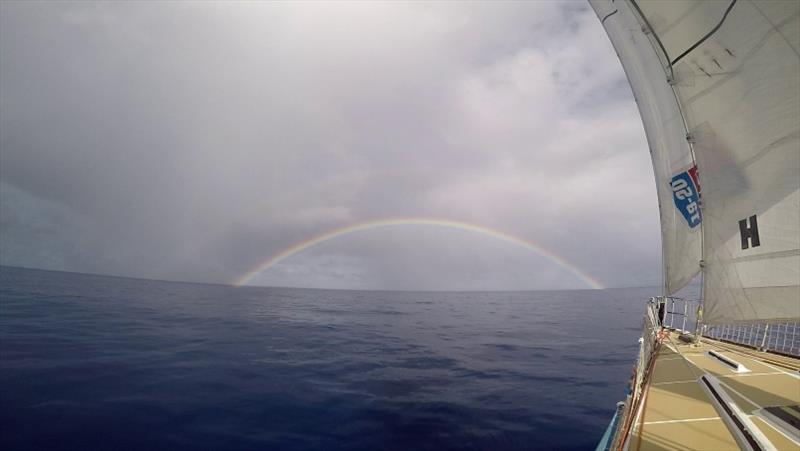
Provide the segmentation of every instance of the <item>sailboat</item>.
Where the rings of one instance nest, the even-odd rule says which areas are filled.
[[[589,0],[618,54],[640,112],[652,159],[660,211],[663,257],[663,292],[646,303],[639,353],[626,394],[599,443],[597,450],[697,449],[800,450],[800,0],[680,0],[658,1],[630,0]],[[701,281],[699,300],[678,298],[680,291],[694,280]]]

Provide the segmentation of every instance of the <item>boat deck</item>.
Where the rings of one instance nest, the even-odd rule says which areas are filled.
[[[705,339],[698,345],[689,345],[678,339],[678,334],[672,332],[663,342],[657,355],[641,409],[632,428],[629,450],[663,450],[686,449],[727,450],[740,448],[725,420],[725,413],[699,378],[705,375],[713,376],[724,393],[750,422],[779,450],[800,450],[800,438],[792,435],[796,432],[773,420],[761,409],[774,406],[796,406],[800,404],[800,360],[757,351],[736,345]],[[738,372],[731,366],[707,353],[713,351],[746,367],[747,372]],[[800,414],[790,408],[788,413],[800,421]]]

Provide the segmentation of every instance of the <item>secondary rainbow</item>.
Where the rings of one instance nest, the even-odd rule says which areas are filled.
[[[320,243],[343,236],[367,230],[384,227],[416,225],[442,227],[450,228],[474,232],[520,246],[546,258],[567,270],[593,289],[601,289],[606,288],[603,284],[564,258],[531,241],[494,229],[480,225],[444,219],[432,218],[411,218],[397,217],[361,222],[331,230],[297,243],[273,255],[234,281],[234,286],[241,286],[247,283],[258,274],[294,255]]]

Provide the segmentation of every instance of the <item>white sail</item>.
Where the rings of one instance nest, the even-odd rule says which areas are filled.
[[[629,3],[605,1],[592,1],[592,5],[601,19],[614,46],[618,53],[631,86],[642,118],[651,154],[659,201],[662,237],[665,294],[672,295],[683,287],[700,271],[701,249],[701,215],[698,202],[696,172],[690,146],[685,137],[687,132],[677,99],[665,75],[663,58],[652,45],[649,36],[642,31],[640,21]],[[673,194],[673,178],[682,198],[677,200]]]
[[[591,0],[600,17],[616,12],[606,18],[604,24],[631,79],[629,66],[640,63],[641,56],[631,56],[630,45],[620,45],[619,40],[638,41],[645,36],[652,52],[660,60],[662,72],[647,84],[631,82],[641,108],[641,97],[657,97],[667,84],[676,100],[686,128],[683,132],[674,128],[664,132],[681,133],[691,145],[698,169],[702,201],[702,258],[704,262],[704,319],[707,324],[794,319],[800,318],[800,1],[675,1]],[[655,126],[645,126],[648,137]],[[675,205],[680,206],[676,190]]]

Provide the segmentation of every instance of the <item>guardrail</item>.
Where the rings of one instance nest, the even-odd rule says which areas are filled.
[[[800,322],[795,321],[773,322],[758,322],[737,324],[703,325],[700,331],[696,330],[699,301],[695,300],[672,297],[657,297],[651,299],[649,303],[656,303],[659,312],[663,312],[662,325],[667,328],[689,333],[699,333],[703,336],[746,346],[760,350],[795,356],[800,356]]]
[[[656,297],[650,299],[650,303],[655,305],[661,317],[661,325],[667,328],[689,333],[695,333],[697,322],[698,308],[701,304],[696,300],[679,298],[675,297]]]
[[[800,322],[779,322],[777,323],[756,323],[703,326],[703,335],[712,338],[751,347],[755,349],[795,356],[800,356]]]

